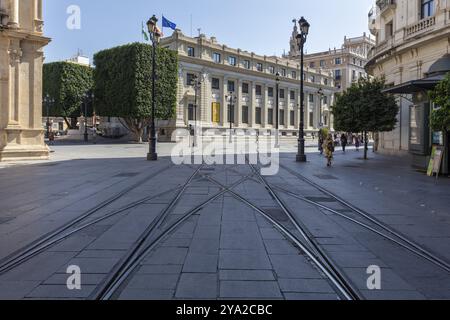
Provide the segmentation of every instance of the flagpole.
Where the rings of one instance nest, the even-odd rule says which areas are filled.
[[[162,14],[162,21],[161,19],[162,27],[162,33],[164,37],[164,21],[163,23],[164,18],[164,14]]]

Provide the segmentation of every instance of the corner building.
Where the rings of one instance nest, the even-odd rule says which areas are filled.
[[[42,125],[42,80],[43,48],[51,40],[43,36],[42,0],[0,0],[0,161],[8,160],[12,161],[26,159],[47,159],[49,154],[48,148],[44,142],[44,129]]]

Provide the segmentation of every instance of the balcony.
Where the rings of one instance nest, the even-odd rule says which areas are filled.
[[[434,27],[436,24],[436,17],[434,16],[432,17],[426,18],[416,23],[405,28],[404,33],[405,40],[406,39],[411,38],[422,34],[434,29]]]

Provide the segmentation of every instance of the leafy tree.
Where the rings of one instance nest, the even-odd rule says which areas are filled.
[[[76,118],[79,117],[82,111],[81,108],[84,102],[84,96],[93,88],[93,73],[91,67],[77,64],[70,62],[56,62],[52,63],[44,64],[43,71],[43,97],[49,97],[53,102],[49,107],[49,116],[63,117],[69,128],[73,129],[76,125]],[[47,116],[47,107],[45,103],[43,105],[43,114]],[[87,114],[92,113],[92,103]],[[69,117],[71,120],[69,123]]]
[[[381,92],[385,87],[385,79],[371,79],[361,78],[358,82],[354,84],[346,91],[337,97],[336,105],[333,108],[333,112],[335,124],[335,130],[347,132],[360,132],[364,133],[365,147],[364,158],[367,159],[368,143],[368,132],[378,133],[392,131],[395,127],[397,123],[397,116],[399,112],[399,107],[393,95]]]
[[[94,89],[96,110],[99,115],[120,118],[124,126],[133,133],[138,141],[142,141],[143,129],[150,124],[152,113],[152,47],[146,44],[134,43],[98,52],[94,57],[95,69],[94,74],[95,84]],[[156,108],[156,119],[170,119],[175,116],[178,73],[178,57],[176,52],[163,48],[157,48],[157,57]]]
[[[440,108],[433,110],[431,116],[431,126],[433,130],[438,131],[443,131],[446,137],[450,129],[450,73],[448,73],[444,80],[439,83],[434,90],[430,92],[430,99]]]

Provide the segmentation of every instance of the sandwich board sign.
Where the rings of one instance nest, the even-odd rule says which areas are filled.
[[[435,175],[438,179],[441,168],[443,157],[443,153],[444,153],[443,149],[437,146],[433,146],[432,153],[428,169],[427,174],[431,177]]]

